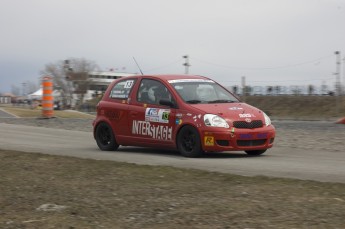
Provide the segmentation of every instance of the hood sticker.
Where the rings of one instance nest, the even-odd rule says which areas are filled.
[[[176,113],[176,117],[178,118],[182,118],[183,114],[181,113]]]
[[[229,110],[243,110],[243,108],[241,107],[230,107]]]
[[[254,114],[250,114],[242,113],[244,114],[239,114],[239,117],[242,118],[248,118],[255,117],[255,115]]]

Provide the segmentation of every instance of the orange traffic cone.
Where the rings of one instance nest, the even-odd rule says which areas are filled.
[[[337,124],[345,124],[345,117],[342,118],[336,121]]]

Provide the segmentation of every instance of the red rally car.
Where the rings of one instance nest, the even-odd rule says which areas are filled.
[[[117,79],[110,84],[103,97],[97,106],[97,116],[93,123],[94,131],[94,137],[100,150],[116,150],[120,146],[136,146],[178,149],[183,156],[190,157],[199,157],[205,152],[234,151],[244,151],[249,155],[260,155],[273,146],[275,135],[275,129],[267,115],[262,111],[238,100],[233,94],[216,82],[208,78],[200,76],[184,75],[138,75]]]

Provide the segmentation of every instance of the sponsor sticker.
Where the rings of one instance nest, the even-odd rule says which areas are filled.
[[[242,118],[249,118],[254,117],[250,114],[239,114],[239,117]]]
[[[175,120],[175,124],[178,125],[182,124],[182,119],[178,118]]]
[[[252,139],[253,137],[253,135],[251,134],[239,134],[239,138],[242,139]]]
[[[150,108],[146,108],[145,115],[145,121],[152,122],[164,123],[168,123],[169,122],[170,110],[168,109]]]
[[[133,120],[132,127],[132,134],[137,135],[146,136],[150,137],[154,139],[165,140],[171,140],[172,138],[172,127],[154,124],[146,121],[143,121]]]
[[[214,146],[214,137],[212,136],[204,136],[204,142],[205,146]]]
[[[106,111],[105,114],[105,116],[109,118],[111,120],[120,120],[122,112],[120,111]]]
[[[259,133],[258,135],[257,133],[257,138],[261,139],[265,139],[268,138],[268,134],[266,133]]]

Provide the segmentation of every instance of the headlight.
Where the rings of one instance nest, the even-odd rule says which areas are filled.
[[[265,121],[265,125],[267,126],[271,125],[271,121],[269,117],[263,112],[264,117]]]
[[[206,126],[219,127],[229,128],[229,126],[227,122],[222,118],[216,115],[212,114],[207,114],[205,115],[204,116],[204,122]]]

